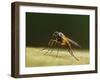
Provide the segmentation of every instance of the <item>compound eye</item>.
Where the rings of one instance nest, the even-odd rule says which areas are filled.
[[[59,35],[61,38],[63,35],[63,33],[60,32]]]
[[[54,32],[55,35],[58,35],[58,32]]]

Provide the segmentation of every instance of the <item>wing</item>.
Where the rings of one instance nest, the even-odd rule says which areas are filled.
[[[80,45],[74,41],[68,38],[68,41],[75,45],[76,46],[80,47]]]

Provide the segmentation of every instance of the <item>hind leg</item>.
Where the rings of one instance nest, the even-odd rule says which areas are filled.
[[[75,56],[71,47],[70,43],[67,43],[66,47],[67,45],[67,49],[71,56],[72,56],[78,61],[80,60]]]

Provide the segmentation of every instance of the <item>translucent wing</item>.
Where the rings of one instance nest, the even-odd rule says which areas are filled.
[[[70,42],[76,46],[80,47],[80,45],[74,41],[68,38],[69,42]]]

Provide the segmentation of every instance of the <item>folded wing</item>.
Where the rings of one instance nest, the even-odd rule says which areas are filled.
[[[80,45],[76,42],[68,38],[68,41],[75,45],[76,46],[80,47]]]

